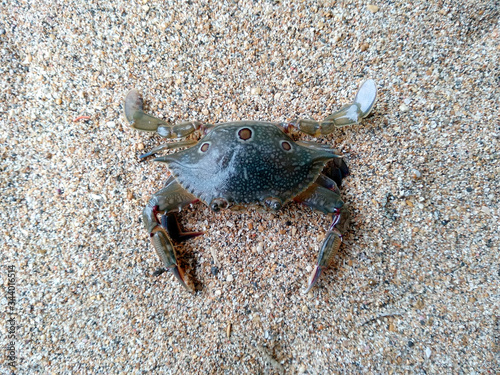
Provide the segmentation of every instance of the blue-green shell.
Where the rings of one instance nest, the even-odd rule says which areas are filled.
[[[270,197],[277,197],[284,203],[292,199],[311,185],[321,172],[326,162],[336,156],[332,153],[299,145],[272,122],[241,121],[217,125],[193,147],[155,160],[167,163],[170,171],[184,189],[208,204],[215,198],[222,198],[231,203],[244,205],[257,204]]]

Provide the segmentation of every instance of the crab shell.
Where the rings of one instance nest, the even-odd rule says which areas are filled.
[[[281,206],[301,193],[314,183],[328,161],[339,156],[330,152],[299,145],[272,122],[240,121],[227,123],[216,126],[193,147],[155,160],[166,163],[175,178],[184,189],[208,204],[217,199],[222,199],[231,204],[242,205],[262,204],[270,199],[279,200]]]

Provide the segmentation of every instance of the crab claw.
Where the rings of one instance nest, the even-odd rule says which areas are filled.
[[[323,267],[316,265],[311,274],[309,278],[308,284],[308,288],[305,290],[304,294],[307,294],[313,287],[317,282],[322,272]]]
[[[180,268],[176,265],[171,267],[170,266],[169,270],[181,284],[184,288],[190,292],[191,292],[191,290],[186,284],[184,280],[184,274],[181,268]]]
[[[160,119],[154,117],[143,112],[143,98],[141,93],[135,89],[131,89],[128,93],[125,99],[124,108],[124,113],[127,120],[132,127],[138,130],[153,132],[158,131],[158,128],[161,127],[168,128],[168,123]]]
[[[171,242],[167,234],[164,229],[158,226],[156,230],[151,233],[151,242],[155,250],[162,261],[166,269],[170,271],[177,279],[185,289],[191,292],[191,290],[186,284],[184,280],[184,273],[182,269],[178,266],[175,253],[174,247]]]
[[[204,232],[186,232],[182,231],[179,224],[175,213],[169,213],[171,214],[162,215],[161,219],[161,223],[162,227],[166,229],[171,239],[178,242],[182,242],[195,237],[199,236],[204,235]]]
[[[332,227],[327,233],[326,238],[323,243],[318,256],[318,261],[309,279],[308,287],[305,293],[308,293],[318,281],[323,269],[327,268],[331,263],[338,251],[342,242],[342,236],[338,229],[333,227],[336,223],[332,225]]]
[[[377,89],[375,83],[371,78],[363,82],[359,89],[353,102],[344,106],[338,111],[326,118],[334,122],[336,126],[340,127],[341,126],[352,125],[360,122],[361,120],[369,115],[376,101],[377,93]]]

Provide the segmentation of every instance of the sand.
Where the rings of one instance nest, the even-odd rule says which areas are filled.
[[[499,369],[499,171],[500,26],[498,1],[397,1],[373,3],[346,1],[182,2],[70,1],[3,2],[0,14],[0,221],[0,294],[0,347],[9,345],[9,318],[15,319],[15,369],[3,350],[0,359],[0,373],[39,374],[158,374],[253,374],[406,373],[493,374]],[[337,260],[308,295],[303,292],[330,219],[299,204],[289,204],[277,213],[223,211],[217,215],[200,203],[186,209],[179,215],[185,229],[206,231],[205,235],[177,246],[195,293],[189,295],[169,274],[153,275],[160,265],[141,222],[141,211],[152,194],[161,188],[169,172],[160,163],[139,162],[138,155],[162,143],[160,136],[131,130],[122,113],[125,94],[133,87],[143,92],[149,113],[173,122],[196,120],[213,123],[241,120],[290,121],[299,117],[320,120],[353,99],[358,85],[368,77],[376,80],[380,94],[372,115],[358,125],[337,130],[316,140],[340,149],[351,170],[341,190],[353,218]],[[9,265],[15,269],[15,315],[8,314]]]

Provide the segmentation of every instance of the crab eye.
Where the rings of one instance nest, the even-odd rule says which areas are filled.
[[[290,143],[286,141],[281,141],[281,147],[286,151],[290,151],[292,147]]]
[[[246,141],[250,139],[251,139],[252,135],[252,130],[248,128],[243,128],[238,131],[238,135],[241,140]]]
[[[202,152],[206,152],[209,149],[210,145],[208,142],[206,142],[202,144],[200,148],[201,153]]]

